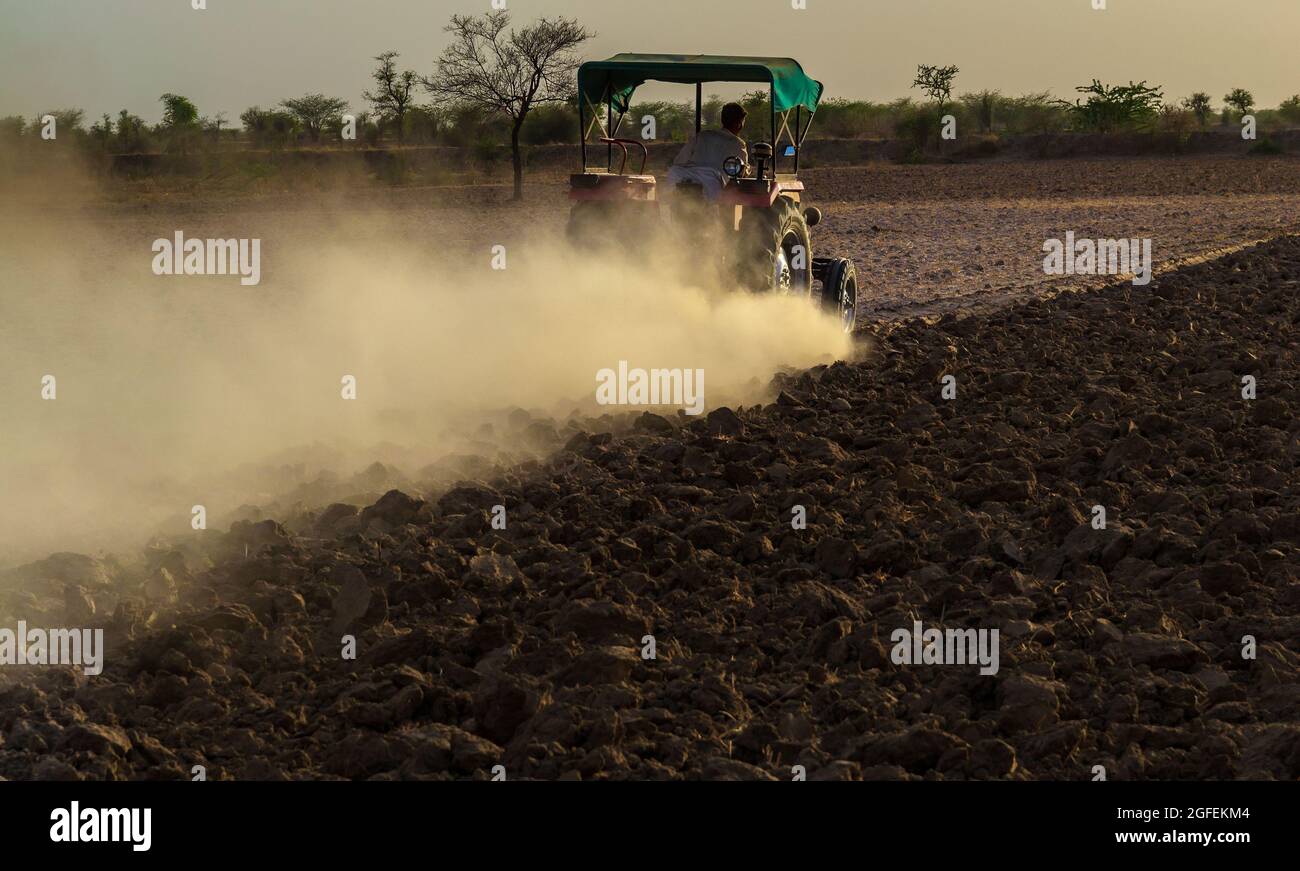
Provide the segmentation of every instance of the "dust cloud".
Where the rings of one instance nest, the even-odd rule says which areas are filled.
[[[465,240],[465,222],[511,222],[508,209],[458,214],[449,240],[447,219],[431,221],[422,239],[393,227],[381,211],[358,217],[329,204],[320,210],[152,211],[118,207],[7,214],[0,223],[0,567],[63,550],[117,553],[137,547],[150,535],[188,534],[191,505],[205,505],[210,528],[223,530],[240,506],[265,504],[287,495],[310,500],[305,484],[326,475],[346,492],[349,478],[379,460],[412,475],[450,453],[520,449],[501,422],[513,408],[562,422],[575,413],[592,417],[632,410],[595,404],[596,372],[626,359],[631,367],[704,369],[706,406],[763,401],[773,371],[845,358],[850,347],[835,323],[804,301],[696,289],[664,274],[671,253],[638,261],[578,256],[549,228],[514,235],[505,249],[505,269],[493,269],[491,244]],[[178,231],[191,238],[261,238],[261,284],[247,288],[230,276],[155,276],[151,244]],[[42,399],[42,378],[55,376],[56,400]],[[343,399],[344,376],[356,378],[356,400]],[[470,226],[470,237],[493,235]]]

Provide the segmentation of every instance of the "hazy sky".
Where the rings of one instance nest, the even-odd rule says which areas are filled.
[[[1300,0],[1106,0],[1106,11],[1093,11],[1092,0],[807,0],[807,9],[794,10],[791,0],[508,0],[517,23],[543,15],[575,16],[598,33],[585,54],[599,59],[621,51],[742,54],[793,56],[826,85],[830,96],[884,100],[908,94],[917,63],[958,64],[957,92],[992,88],[1011,94],[1049,90],[1064,98],[1096,76],[1110,83],[1144,79],[1164,86],[1167,99],[1179,99],[1196,89],[1209,92],[1218,107],[1225,92],[1238,85],[1254,92],[1259,106],[1270,107],[1300,90]],[[427,74],[444,41],[443,27],[450,14],[486,12],[491,0],[207,0],[207,10],[194,11],[189,0],[0,0],[0,114],[34,115],[53,108],[82,107],[90,119],[126,108],[152,122],[160,117],[159,95],[170,91],[190,96],[204,115],[224,111],[233,122],[244,108],[316,91],[343,97],[361,109],[374,54],[391,48],[402,53],[402,63]],[[657,93],[685,100],[687,89]]]

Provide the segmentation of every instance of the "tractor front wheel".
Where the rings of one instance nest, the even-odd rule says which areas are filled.
[[[858,285],[855,265],[852,260],[845,258],[837,258],[826,260],[819,260],[815,267],[821,282],[821,303],[824,310],[838,319],[845,333],[852,333],[856,325],[856,316]]]

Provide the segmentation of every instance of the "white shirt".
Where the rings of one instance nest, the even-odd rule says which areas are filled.
[[[725,177],[723,173],[723,165],[726,159],[733,156],[738,157],[747,165],[747,148],[744,140],[725,129],[701,130],[682,150],[673,162],[673,167],[698,167],[717,171],[720,179]]]
[[[743,163],[747,164],[747,149],[744,140],[727,130],[702,130],[683,148],[674,161],[667,176],[668,184],[674,186],[683,181],[690,181],[701,185],[707,198],[714,201],[719,197],[727,180],[722,164],[731,156],[739,157]]]

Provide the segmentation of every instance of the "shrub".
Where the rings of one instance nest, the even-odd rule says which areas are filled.
[[[254,106],[241,113],[240,118],[249,140],[257,147],[279,148],[296,141],[299,132],[297,119],[291,114],[285,111],[273,109],[267,110]]]
[[[977,125],[979,132],[984,133],[992,132],[996,113],[1002,102],[1001,93],[995,90],[985,90],[980,92],[964,94],[959,98],[959,102]]]
[[[896,123],[895,130],[900,139],[910,142],[914,150],[923,150],[927,142],[937,134],[938,128],[938,118],[928,107],[913,107],[903,112]]]
[[[21,137],[26,126],[26,121],[20,116],[7,116],[0,119],[0,141],[10,143],[16,142]]]
[[[1053,99],[1048,91],[1028,94],[1008,100],[1002,105],[1001,116],[1005,119],[1004,124],[1006,132],[1013,134],[1045,134],[1059,132],[1067,126],[1069,119],[1066,111],[1061,102]]]
[[[437,114],[432,108],[421,106],[416,106],[407,110],[403,119],[403,133],[401,138],[404,142],[428,144],[438,139],[440,127],[440,120]]]
[[[546,104],[537,107],[530,111],[521,129],[521,140],[524,144],[533,145],[567,143],[577,141],[578,121],[576,108],[568,105]],[[639,122],[638,127],[631,135],[624,134],[624,138],[639,138]],[[639,117],[629,112],[629,120],[639,121]]]
[[[56,140],[79,142],[86,134],[83,124],[84,112],[80,109],[58,109],[42,113],[26,125],[25,134],[39,136],[44,125],[42,119],[46,115],[52,116],[55,120]]]
[[[1265,138],[1255,143],[1248,151],[1249,155],[1260,156],[1266,156],[1279,155],[1284,153],[1282,146],[1270,138]]]
[[[1278,115],[1285,122],[1293,124],[1300,124],[1300,94],[1297,94],[1282,102],[1278,108]]]
[[[1195,112],[1170,104],[1165,104],[1161,109],[1156,121],[1156,128],[1161,132],[1183,134],[1188,132],[1194,127],[1199,125]]]
[[[151,147],[152,143],[148,127],[141,118],[124,109],[119,112],[116,125],[116,141],[114,147],[117,153],[139,153],[147,150]]]
[[[1076,91],[1089,95],[1086,101],[1077,100],[1072,104],[1065,101],[1058,101],[1067,112],[1077,129],[1106,133],[1146,126],[1155,120],[1162,107],[1162,94],[1158,86],[1149,88],[1145,81],[1126,85],[1107,86],[1094,79],[1090,85],[1077,87]]]

